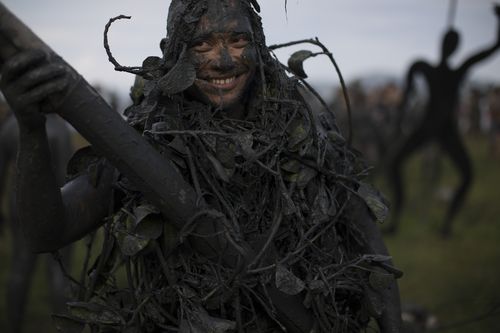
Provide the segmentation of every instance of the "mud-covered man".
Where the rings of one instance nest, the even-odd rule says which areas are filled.
[[[398,332],[400,317],[398,292],[394,277],[398,272],[393,268],[377,227],[366,202],[378,202],[374,192],[357,177],[364,171],[337,131],[333,118],[326,113],[314,117],[302,97],[298,81],[288,76],[266,47],[256,0],[174,0],[170,7],[166,39],[162,45],[163,57],[147,57],[139,74],[142,78],[132,91],[134,104],[126,110],[128,122],[148,139],[158,152],[172,161],[180,174],[191,184],[199,201],[207,204],[180,228],[173,227],[165,213],[161,214],[125,176],[119,173],[102,157],[88,149],[76,154],[69,166],[72,179],[59,191],[49,171],[43,115],[38,106],[50,94],[65,92],[65,69],[45,62],[43,54],[31,52],[20,55],[5,65],[2,74],[2,88],[20,123],[21,144],[18,162],[21,217],[26,234],[35,251],[51,251],[80,238],[101,225],[105,225],[105,243],[102,254],[88,274],[86,293],[74,307],[107,315],[83,316],[80,310],[73,314],[93,326],[121,331],[214,332],[352,332],[363,331],[375,317],[383,332]],[[124,286],[116,277],[121,270],[126,277]],[[204,239],[209,246],[197,246]],[[160,175],[163,170],[149,170]]]

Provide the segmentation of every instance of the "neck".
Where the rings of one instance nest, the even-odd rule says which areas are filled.
[[[241,120],[245,118],[246,114],[246,109],[244,103],[240,102],[238,102],[238,103],[229,107],[222,109],[222,113],[225,117],[233,119]]]

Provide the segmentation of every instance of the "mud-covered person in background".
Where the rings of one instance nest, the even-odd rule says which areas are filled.
[[[414,62],[410,67],[407,74],[404,94],[400,108],[398,124],[401,125],[403,116],[408,105],[412,92],[416,89],[415,80],[418,75],[424,78],[429,92],[429,96],[422,119],[400,143],[388,158],[387,178],[393,192],[392,211],[391,223],[387,229],[388,232],[396,232],[399,225],[400,216],[405,202],[405,192],[402,174],[406,162],[414,153],[430,143],[435,143],[449,158],[460,175],[460,184],[454,192],[440,231],[443,237],[449,237],[452,232],[452,223],[463,204],[472,182],[473,176],[472,166],[469,155],[460,133],[458,111],[460,89],[471,68],[491,56],[500,49],[500,6],[496,5],[494,10],[498,20],[497,35],[496,41],[491,45],[469,56],[463,63],[455,68],[451,67],[450,58],[457,49],[460,41],[460,34],[453,29],[447,30],[442,39],[441,58],[438,64],[434,65],[422,60]],[[398,126],[398,135],[402,126]]]

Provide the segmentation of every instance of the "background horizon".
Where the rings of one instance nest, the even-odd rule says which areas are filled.
[[[340,0],[316,0],[312,3],[301,0],[287,1],[285,9],[285,0],[261,1],[263,23],[268,45],[302,39],[318,37],[331,51],[339,65],[344,77],[348,82],[365,77],[383,77],[401,80],[411,62],[419,58],[435,63],[439,59],[441,35],[448,27],[448,13],[450,0]],[[164,37],[166,29],[165,24],[170,1],[158,0],[118,0],[75,2],[59,0],[32,1],[28,0],[2,0],[4,4],[91,83],[115,91],[121,96],[127,95],[134,77],[126,73],[115,72],[108,60],[102,42],[103,29],[109,18],[122,14],[132,16],[131,20],[116,21],[110,29],[109,40],[113,54],[120,64],[127,66],[138,66],[146,56],[159,55],[158,42]],[[452,59],[452,65],[459,65],[470,54],[490,45],[495,41],[498,28],[497,19],[493,12],[494,0],[479,0],[473,2],[459,1],[455,19],[455,27],[461,35],[461,43],[457,52]],[[317,57],[306,62],[305,68],[314,86],[337,86],[338,79],[327,57]],[[495,55],[473,68],[470,74],[470,80],[491,83],[500,83],[500,55]],[[305,48],[314,50],[314,46],[304,45],[298,47],[279,50],[277,55],[283,63],[294,50]]]

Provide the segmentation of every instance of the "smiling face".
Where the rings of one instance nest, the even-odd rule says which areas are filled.
[[[253,40],[253,33],[250,21],[236,1],[230,1],[225,5],[220,1],[212,1],[206,13],[201,17],[190,45],[189,52],[196,69],[197,77],[192,87],[188,90],[191,95],[198,99],[225,110],[229,110],[242,107],[245,95],[253,79],[257,62],[256,51]]]

